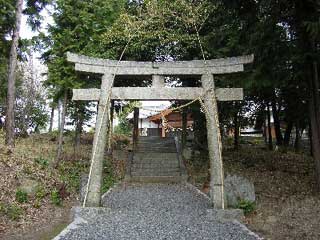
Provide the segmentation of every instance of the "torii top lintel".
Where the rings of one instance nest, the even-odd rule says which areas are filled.
[[[102,74],[107,73],[113,73],[117,75],[192,75],[215,74],[221,74],[241,72],[244,71],[244,64],[252,63],[254,59],[253,55],[209,60],[204,61],[202,60],[182,61],[168,62],[149,62],[127,61],[120,61],[96,58],[89,57],[72,53],[67,53],[67,58],[69,62],[75,63],[75,70],[78,71]]]

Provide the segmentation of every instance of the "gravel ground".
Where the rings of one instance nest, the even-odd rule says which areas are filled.
[[[223,240],[232,239],[246,239],[244,240],[258,239],[258,237],[236,221],[223,221],[208,214],[208,209],[212,208],[208,198],[194,189],[187,185],[171,184],[148,184],[144,185],[120,185],[103,196],[103,205],[110,210],[85,218],[78,217],[65,231],[55,238],[61,240],[70,239],[74,240],[79,239],[137,239],[141,240],[148,239],[219,239]]]

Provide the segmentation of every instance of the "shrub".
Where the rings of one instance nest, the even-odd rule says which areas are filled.
[[[33,160],[42,167],[40,168],[45,168],[49,165],[49,161],[47,159],[40,157],[36,158]]]
[[[46,196],[46,192],[44,188],[39,186],[36,191],[35,196],[37,200],[41,200]]]
[[[12,220],[19,220],[21,216],[23,213],[23,209],[18,206],[14,204],[7,206],[4,210],[5,214]]]
[[[108,161],[104,163],[103,173],[103,177],[101,190],[103,194],[104,193],[107,192],[115,183],[117,179],[116,178],[113,171],[113,167],[111,163]]]
[[[17,202],[22,203],[26,203],[28,200],[28,196],[27,192],[24,191],[20,189],[19,188],[16,192],[16,196],[15,197]]]
[[[237,209],[238,208],[243,210],[245,215],[247,215],[253,212],[254,210],[255,212],[256,207],[255,203],[251,201],[245,200],[240,200],[237,205]]]
[[[225,143],[227,146],[231,146],[233,143],[234,139],[232,137],[229,137],[225,138]]]
[[[53,189],[55,190],[51,191],[51,201],[54,205],[59,206],[61,205],[62,201],[62,200],[60,196],[59,191],[57,189]]]
[[[5,214],[6,210],[5,204],[1,202],[0,203],[0,213],[1,215]]]
[[[115,183],[116,181],[113,175],[110,174],[106,175],[103,179],[102,187],[101,189],[102,193],[104,193],[108,191]]]
[[[69,191],[74,191],[78,190],[80,186],[80,182],[81,174],[86,171],[89,167],[89,165],[85,162],[78,162],[74,163],[70,162],[64,162],[60,164],[59,168],[60,180],[66,184],[68,192]]]
[[[39,209],[41,206],[40,200],[38,199],[36,199],[33,204],[33,207]]]

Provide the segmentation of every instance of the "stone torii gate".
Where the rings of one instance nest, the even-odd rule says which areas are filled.
[[[253,55],[229,58],[209,60],[205,62],[201,60],[169,62],[151,62],[119,61],[94,58],[68,53],[67,55],[68,61],[75,63],[75,70],[78,71],[92,73],[97,73],[102,75],[101,89],[73,89],[73,100],[99,101],[95,135],[94,137],[91,167],[88,185],[88,191],[84,206],[93,207],[100,206],[101,194],[102,170],[108,127],[108,123],[111,100],[193,100],[201,96],[206,110],[208,144],[210,163],[210,172],[211,176],[210,185],[210,193],[215,208],[220,209],[224,209],[224,181],[223,164],[221,152],[221,144],[217,106],[217,101],[234,101],[243,99],[243,88],[215,88],[214,79],[213,75],[241,72],[244,71],[244,64],[253,63]],[[152,76],[152,87],[114,87],[112,86],[115,75],[143,75]],[[191,87],[165,88],[164,83],[164,76],[179,76],[188,75],[201,76],[202,87]]]

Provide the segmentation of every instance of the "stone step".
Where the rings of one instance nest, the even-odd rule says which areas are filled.
[[[137,172],[133,172],[132,171],[131,176],[180,176],[180,172],[179,171],[163,172],[153,172],[139,171],[135,171]]]
[[[131,164],[131,174],[127,177],[129,181],[138,182],[180,182],[184,180],[181,177],[181,172],[177,156],[175,142],[173,138],[149,137],[140,137],[137,145],[137,149],[133,152],[133,158]]]
[[[146,139],[144,140],[138,139],[137,143],[139,144],[140,143],[148,143],[159,144],[174,143],[175,143],[175,140],[173,139],[153,139],[155,140],[150,139]]]
[[[179,167],[179,163],[177,161],[175,162],[163,162],[159,163],[149,162],[133,162],[132,164],[132,168],[177,168]]]
[[[187,177],[184,175],[182,176],[133,176],[129,178],[126,179],[127,182],[153,183],[178,183],[185,182],[187,181]]]
[[[138,148],[137,147],[136,152],[138,152],[145,153],[143,152],[149,153],[153,153],[151,152],[158,153],[175,153],[176,151],[176,149],[166,148],[150,148],[152,147],[148,148],[147,147],[145,148]]]
[[[177,156],[177,154],[175,153],[168,153],[164,152],[160,153],[147,152],[149,153],[134,152],[134,157],[137,158],[142,158],[159,159],[167,159],[176,158]]]
[[[159,139],[160,140],[138,140],[137,145],[143,144],[158,145],[175,145],[175,143],[174,139],[167,139],[163,140]]]
[[[137,164],[141,163],[148,164],[164,164],[168,163],[169,164],[178,163],[178,162],[177,158],[156,158],[158,159],[152,158],[146,158],[148,157],[138,158],[134,157],[132,161],[132,163],[137,163]]]
[[[151,172],[155,173],[160,172],[171,172],[180,171],[180,168],[178,167],[161,167],[157,168],[145,167],[141,168],[143,167],[132,167],[131,170],[131,172],[138,172],[136,171],[143,172]]]
[[[177,157],[165,157],[167,158],[161,157],[156,157],[158,158],[150,157],[146,157],[148,156],[142,157],[139,156],[135,157],[134,155],[133,160],[133,162],[144,162],[157,163],[174,162],[178,162],[178,161]]]
[[[144,140],[138,139],[137,143],[139,144],[140,143],[148,143],[159,144],[174,143],[175,143],[175,140],[173,139],[146,139]]]
[[[168,142],[162,143],[149,143],[151,142],[141,143],[142,142],[138,143],[137,142],[136,146],[140,146],[141,147],[146,146],[150,147],[148,146],[157,147],[175,147],[175,143]]]
[[[178,171],[179,173],[180,169],[179,167],[174,167],[168,168],[169,167],[154,168],[136,168],[132,167],[131,169],[132,171],[149,172],[174,172]]]
[[[137,143],[156,143],[154,144],[159,143],[175,143],[175,140],[172,138],[168,139],[138,139]]]
[[[148,167],[132,166],[131,170],[132,172],[136,171],[145,172],[171,172],[180,171],[180,168],[176,166],[174,167],[163,167],[163,166],[156,168],[152,167]]]
[[[176,147],[174,146],[157,146],[151,145],[153,146],[149,145],[151,146],[137,146],[136,149],[139,150],[159,150],[157,149],[164,150],[175,151],[176,153]]]
[[[143,141],[157,140],[161,141],[170,140],[174,140],[174,138],[173,137],[169,137],[153,136],[141,136],[137,139],[141,141],[145,140]]]

